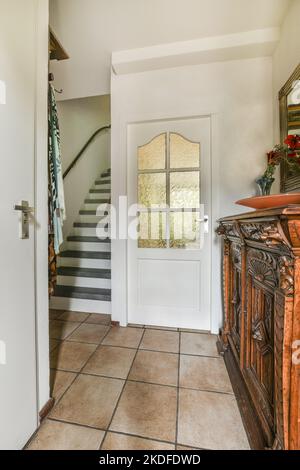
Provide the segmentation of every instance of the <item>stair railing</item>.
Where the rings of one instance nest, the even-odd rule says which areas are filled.
[[[112,129],[111,128],[111,124],[107,126],[101,127],[101,128],[94,132],[92,136],[89,139],[69,166],[66,170],[63,175],[64,180],[66,177],[72,169],[74,167],[85,151],[89,146],[98,134],[99,134],[103,131]]]

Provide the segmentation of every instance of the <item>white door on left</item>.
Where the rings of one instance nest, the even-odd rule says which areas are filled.
[[[31,215],[29,226],[29,239],[20,238],[20,220],[23,212],[14,210],[14,206],[22,204],[22,201],[28,201],[29,206],[34,206],[35,117],[37,40],[36,35],[39,0],[0,0],[0,77],[1,87],[0,118],[0,155],[1,173],[0,196],[0,244],[1,258],[0,285],[0,449],[21,449],[25,444],[37,427],[38,421],[37,401],[36,342],[34,258],[34,227]]]

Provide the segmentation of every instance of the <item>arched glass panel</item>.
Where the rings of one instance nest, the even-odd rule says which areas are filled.
[[[178,169],[183,168],[200,168],[200,143],[196,143],[191,141],[176,133],[170,133],[170,168]]]
[[[166,162],[167,140],[167,134],[163,133],[154,138],[148,143],[142,146],[138,147],[138,170],[149,170],[166,169]]]

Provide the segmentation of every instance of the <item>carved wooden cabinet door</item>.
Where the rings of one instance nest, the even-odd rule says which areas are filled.
[[[277,257],[269,252],[251,248],[247,248],[246,289],[246,357],[244,371],[244,375],[261,423],[267,441],[269,446],[273,445],[275,433],[274,410],[274,293],[278,286],[278,264]]]
[[[242,311],[242,271],[241,248],[239,244],[235,243],[231,243],[230,248],[230,294],[229,317],[229,326],[230,330],[231,338],[233,342],[237,359],[240,360],[241,342],[241,333]]]

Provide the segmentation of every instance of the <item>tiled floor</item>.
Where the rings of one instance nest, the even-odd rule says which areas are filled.
[[[163,329],[151,327],[130,326],[126,328],[110,327],[110,318],[106,315],[91,315],[82,313],[50,311],[51,393],[56,400],[55,406],[29,445],[27,449],[72,449],[135,450],[234,449],[249,449],[248,442],[228,375],[222,358],[218,355],[215,336],[189,330]]]

